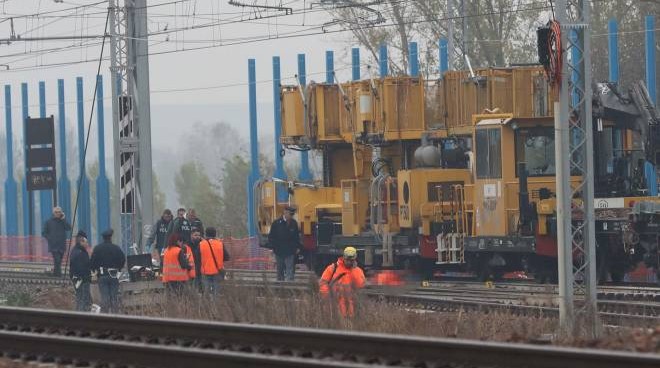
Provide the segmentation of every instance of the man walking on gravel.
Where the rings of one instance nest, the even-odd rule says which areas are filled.
[[[53,207],[53,217],[46,221],[43,226],[42,235],[47,240],[49,252],[52,254],[54,264],[53,275],[57,277],[61,276],[61,265],[63,256],[66,250],[67,231],[71,231],[71,225],[66,221],[64,212],[61,207]]]
[[[332,297],[338,304],[339,311],[343,317],[353,317],[355,313],[356,295],[357,291],[365,286],[365,277],[363,271],[357,264],[357,250],[353,247],[346,247],[343,252],[343,256],[326,268],[319,282],[319,290],[322,297],[327,298]]]
[[[270,228],[270,232],[268,236],[268,240],[276,257],[277,271],[277,281],[293,281],[294,277],[296,256],[302,249],[302,245],[300,239],[298,224],[293,217],[296,210],[292,207],[286,207],[282,217],[274,221]]]

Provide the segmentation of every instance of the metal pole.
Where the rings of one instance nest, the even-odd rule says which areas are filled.
[[[78,201],[77,219],[78,229],[88,232],[88,236],[92,239],[91,214],[91,207],[89,181],[86,170],[85,141],[85,126],[83,88],[83,77],[76,77],[77,112],[79,168],[78,179],[80,182],[79,192],[77,193]]]
[[[299,176],[299,180],[304,182],[308,182],[312,181],[313,177],[309,167],[309,158],[308,151],[300,151],[301,162],[301,166]],[[298,75],[299,83],[304,93],[304,89],[306,86],[306,69],[305,54],[298,54],[297,61],[298,59]],[[304,118],[306,120],[306,112]]]
[[[557,166],[563,165],[563,171],[557,182],[558,192],[561,187],[561,197],[558,193],[558,226],[568,233],[558,237],[558,248],[564,252],[559,260],[560,282],[559,286],[560,300],[560,320],[563,334],[581,334],[582,328],[587,337],[595,337],[599,334],[596,298],[596,273],[595,250],[594,205],[593,133],[591,103],[591,61],[590,38],[590,3],[586,1],[558,0],[556,10],[558,20],[562,27],[562,43],[565,47],[561,82],[559,123],[561,130],[562,138],[557,151]],[[582,178],[581,182],[571,188],[570,179],[571,175],[577,175]],[[583,295],[585,299],[577,301],[574,295],[576,291]],[[567,138],[565,130],[569,130]]]
[[[418,77],[419,73],[419,63],[418,50],[418,46],[417,42],[409,42],[408,54],[409,60],[409,69],[410,69],[409,73],[411,77]]]
[[[39,193],[40,211],[40,215],[41,223],[44,223],[51,217],[53,205],[53,192],[50,190],[40,190]],[[46,118],[46,103],[45,82],[40,80],[39,85],[39,104],[40,118]]]
[[[615,18],[611,18],[608,23],[608,37],[609,59],[609,80],[612,82],[618,82],[619,78],[619,62],[618,57],[619,53],[618,46],[618,26]]]
[[[110,214],[111,210],[110,205],[109,182],[106,173],[105,142],[104,119],[103,86],[103,78],[99,74],[96,81],[98,85],[97,92],[97,109],[99,164],[99,174],[96,180],[97,225],[97,237],[100,242],[103,238],[99,235],[104,231],[110,228]]]
[[[439,41],[439,69],[440,77],[442,78],[443,77],[445,72],[448,71],[449,67],[448,60],[448,42],[446,38],[441,38]]]
[[[24,185],[22,185],[23,211],[23,219],[24,235],[28,236],[33,234],[33,222],[34,218],[33,197],[33,193],[27,191],[27,145],[26,119],[29,117],[28,98],[28,87],[27,83],[21,83],[22,118],[23,136],[24,162],[24,174],[25,176]]]
[[[454,0],[447,0],[447,17],[449,18],[448,33],[447,37],[448,41],[447,48],[447,53],[448,57],[447,60],[447,70],[453,70],[454,45]]]
[[[7,167],[7,177],[5,181],[5,205],[6,235],[11,236],[18,236],[18,197],[17,184],[14,177],[13,144],[11,92],[11,85],[5,85],[5,107],[6,129],[6,145]]]
[[[383,44],[380,45],[379,52],[379,63],[380,77],[383,78],[387,76],[388,76],[388,56],[387,45],[383,43]]]
[[[657,97],[656,93],[657,89],[656,82],[656,62],[655,39],[655,17],[650,15],[645,17],[645,30],[646,66],[646,82],[649,94],[653,103],[657,105]]]
[[[360,49],[358,48],[352,48],[352,80],[359,80],[360,78]]]
[[[274,107],[275,137],[274,148],[275,146],[275,161],[276,165],[274,175],[275,178],[286,180],[287,176],[286,172],[284,169],[284,159],[282,146],[280,141],[281,133],[281,102],[280,95],[281,81],[280,60],[279,56],[274,56],[272,59],[273,77],[273,103]],[[288,193],[286,187],[275,183],[278,202],[286,202],[288,198]]]
[[[117,13],[121,11],[117,4],[116,0],[109,0],[109,6],[110,50],[111,48],[110,57],[111,62],[110,71],[110,77],[112,109],[113,145],[113,165],[114,165],[112,190],[114,199],[119,203],[122,200],[120,187],[121,169],[120,131],[119,102],[119,96],[122,92],[122,77],[118,57],[122,54],[119,45],[119,39],[117,19]],[[120,242],[124,239],[121,210],[121,203],[119,205],[120,210],[111,213],[111,224],[116,224],[115,229],[116,239],[120,239]]]
[[[334,55],[333,51],[327,49],[326,54],[326,83],[331,84],[335,83],[334,82]]]
[[[155,219],[153,212],[153,173],[151,139],[150,98],[148,42],[147,0],[135,0],[134,17],[131,19],[134,25],[134,38],[131,43],[135,45],[132,55],[129,51],[129,56],[135,60],[135,82],[137,87],[135,91],[139,145],[139,151],[137,169],[139,196],[137,223],[136,229],[141,229],[141,237],[135,237],[141,241],[138,249],[142,249],[141,245],[146,244],[146,240],[151,231],[151,225]]]
[[[250,174],[248,178],[248,232],[250,237],[257,236],[256,225],[256,217],[254,205],[254,185],[259,177],[259,162],[258,145],[257,122],[256,80],[256,72],[255,59],[248,59],[249,106],[250,140],[250,154],[251,166]]]
[[[64,90],[64,79],[58,79],[58,110],[59,130],[60,152],[60,165],[58,185],[59,195],[59,204],[67,216],[71,216],[71,203],[70,182],[68,176],[67,148],[66,135],[65,99]]]

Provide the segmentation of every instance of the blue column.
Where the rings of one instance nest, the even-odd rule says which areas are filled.
[[[284,157],[281,155],[282,147],[280,140],[281,134],[281,106],[280,93],[281,83],[280,60],[279,56],[273,56],[272,61],[273,83],[273,97],[275,133],[274,145],[275,149],[275,167],[274,178],[287,179],[287,175],[284,169]],[[277,199],[279,202],[283,202],[287,201],[288,195],[286,188],[284,186],[276,184],[277,190]]]
[[[91,234],[91,211],[89,181],[86,171],[85,148],[84,102],[83,97],[83,81],[82,77],[76,77],[77,104],[77,115],[78,137],[79,169],[79,175],[76,184],[77,192],[76,196],[77,212],[77,223],[79,229]]]
[[[441,38],[439,41],[439,72],[441,77],[443,76],[446,71],[448,71],[448,40],[445,38]]]
[[[110,202],[109,183],[106,172],[104,117],[103,86],[103,79],[101,75],[97,75],[97,112],[98,134],[99,175],[96,180],[97,227],[97,237],[100,242],[102,239],[100,233],[110,228]]]
[[[248,223],[247,225],[249,237],[257,236],[256,225],[256,215],[254,212],[254,185],[259,178],[259,162],[258,145],[257,122],[256,82],[256,72],[255,59],[248,59],[249,102],[250,136],[250,155],[251,165],[250,174],[248,178]]]
[[[657,104],[657,97],[656,93],[657,89],[656,82],[656,62],[655,39],[655,20],[654,16],[646,16],[645,21],[645,34],[646,56],[646,82],[649,94],[654,104]]]
[[[333,51],[327,49],[326,54],[326,83],[331,84],[335,83],[334,82],[334,55]]]
[[[387,76],[388,74],[388,56],[387,45],[383,43],[383,44],[380,45],[379,54],[379,61],[380,77],[383,78]]]
[[[301,157],[301,166],[299,174],[299,180],[306,182],[312,181],[313,178],[309,166],[309,159],[307,150],[300,153]],[[304,89],[306,85],[306,75],[305,54],[298,54],[298,75],[300,86]]]
[[[352,48],[352,80],[356,81],[360,79],[360,49],[358,48]]]
[[[39,226],[44,223],[52,216],[53,200],[53,190],[43,190],[39,191],[40,201],[40,219]],[[40,118],[46,118],[46,106],[45,85],[45,81],[39,81],[39,96]]]
[[[612,82],[618,83],[619,77],[619,61],[618,38],[618,28],[616,20],[613,18],[608,21],[608,34],[609,80]],[[617,128],[613,132],[613,143],[616,157],[622,154],[621,150],[623,146],[623,141],[622,130]]]
[[[6,223],[5,234],[9,236],[14,236],[18,235],[18,201],[17,184],[14,177],[13,146],[11,99],[11,85],[5,85],[5,107],[6,129],[6,146],[7,168],[7,177],[5,181],[5,217]]]
[[[24,174],[26,177],[22,186],[23,224],[23,233],[25,236],[30,235],[29,225],[30,223],[30,216],[32,213],[32,218],[34,221],[34,212],[33,193],[27,191],[27,163],[26,159],[27,155],[26,132],[25,121],[29,115],[28,100],[28,87],[27,83],[21,83],[21,90],[22,112],[22,123],[21,123],[23,130],[24,168]],[[36,230],[37,226],[33,223],[33,234],[37,233]]]
[[[571,75],[571,79],[573,86],[577,85],[581,81],[579,80],[580,76],[576,69],[580,62],[581,54],[580,50],[576,47],[571,47],[571,65],[574,65],[574,70]],[[576,87],[571,88],[572,104],[575,107],[579,102],[579,98]],[[569,36],[573,43],[577,43],[578,39],[577,31],[572,30]]]
[[[419,68],[418,47],[417,42],[410,42],[409,45],[408,55],[409,57],[409,67],[410,71],[409,73],[411,77],[418,77],[419,73]]]
[[[646,57],[646,82],[649,94],[653,104],[656,105],[657,101],[656,68],[655,34],[655,20],[654,16],[646,16],[645,21],[645,35]],[[646,160],[645,165],[645,174],[647,185],[649,189],[649,195],[653,196],[657,196],[658,192],[657,178],[656,169],[652,163]]]
[[[67,149],[66,135],[65,106],[64,83],[64,79],[58,79],[58,109],[59,131],[59,142],[60,164],[58,184],[58,205],[62,207],[66,215],[71,217],[71,203],[70,182],[68,176]]]
[[[608,37],[609,59],[609,80],[612,82],[618,82],[619,76],[619,62],[618,57],[619,53],[618,48],[618,28],[616,20],[613,18],[608,21]]]

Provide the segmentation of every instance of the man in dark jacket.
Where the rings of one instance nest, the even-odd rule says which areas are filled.
[[[190,221],[185,217],[186,213],[185,208],[179,208],[177,211],[177,217],[174,221],[173,228],[173,233],[177,233],[181,238],[185,244],[190,244],[191,240],[191,236],[192,228]]]
[[[195,272],[196,276],[194,282],[199,291],[202,291],[201,261],[200,244],[202,238],[202,234],[197,228],[193,228],[191,235],[191,241],[190,246],[192,253],[194,261],[195,268]]]
[[[147,246],[151,246],[152,253],[157,253],[158,257],[167,245],[166,243],[169,236],[172,232],[173,226],[173,215],[170,209],[165,209],[160,219],[156,223],[153,228],[150,236],[147,241]]]
[[[45,222],[43,226],[42,235],[48,241],[48,250],[52,255],[54,264],[53,275],[57,277],[61,276],[61,266],[63,255],[66,250],[67,231],[71,231],[71,225],[66,221],[64,212],[62,211],[61,207],[53,207],[53,217]]]
[[[277,267],[277,281],[293,281],[295,270],[295,257],[302,249],[302,245],[300,239],[298,224],[293,218],[296,209],[288,206],[284,211],[282,218],[275,220],[271,226],[268,238],[270,244],[276,257]]]
[[[105,313],[119,313],[119,271],[124,267],[126,259],[124,253],[119,246],[112,243],[113,230],[109,229],[102,233],[103,241],[102,243],[94,247],[91,259],[91,269],[97,272],[99,289],[101,296],[101,311]]]
[[[91,308],[91,295],[90,290],[91,276],[90,259],[88,251],[89,245],[86,233],[81,230],[76,236],[76,243],[70,254],[70,276],[73,283],[76,299],[76,310],[89,312]]]
[[[192,231],[197,230],[200,232],[200,236],[204,234],[204,229],[203,222],[197,217],[195,209],[191,208],[188,211],[188,219],[190,223],[192,230]]]

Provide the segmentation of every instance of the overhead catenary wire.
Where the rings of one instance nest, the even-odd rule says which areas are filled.
[[[201,50],[213,48],[254,43],[259,42],[283,39],[287,39],[305,37],[316,35],[348,32],[358,29],[354,27],[346,27],[335,30],[325,30],[321,25],[304,31],[294,31],[273,36],[271,35],[264,35],[248,37],[240,37],[231,42],[221,41],[216,41],[214,44],[180,49],[150,52],[149,56],[163,55],[168,54],[189,51]],[[407,21],[406,25],[426,23],[433,21],[443,21],[478,17],[488,15],[496,15],[502,13],[516,13],[530,11],[538,11],[550,9],[547,5],[542,5],[529,8],[521,8],[513,10],[503,11],[496,11],[458,16],[439,18],[433,20],[423,19],[416,19]],[[4,72],[17,72],[49,67],[59,67],[80,64],[95,61],[93,60],[80,60],[76,61],[64,62],[37,65],[28,67],[14,68]],[[368,28],[382,28],[396,26],[396,24],[375,24]]]
[[[72,222],[71,226],[73,230],[75,227],[76,219],[83,179],[87,173],[82,168],[86,168],[86,159],[90,136],[91,131],[91,127],[96,105],[96,98],[99,85],[98,78],[101,74],[101,68],[103,59],[103,55],[105,47],[105,39],[104,37],[101,47],[98,63],[93,95],[86,135],[83,153],[83,160],[77,185],[76,197],[75,197]],[[74,236],[72,232],[65,254],[69,254],[70,249]],[[109,23],[110,9],[108,9],[105,25],[105,30],[107,33],[107,28]],[[65,271],[62,275],[62,278],[65,278],[67,274],[67,269],[65,266]]]

